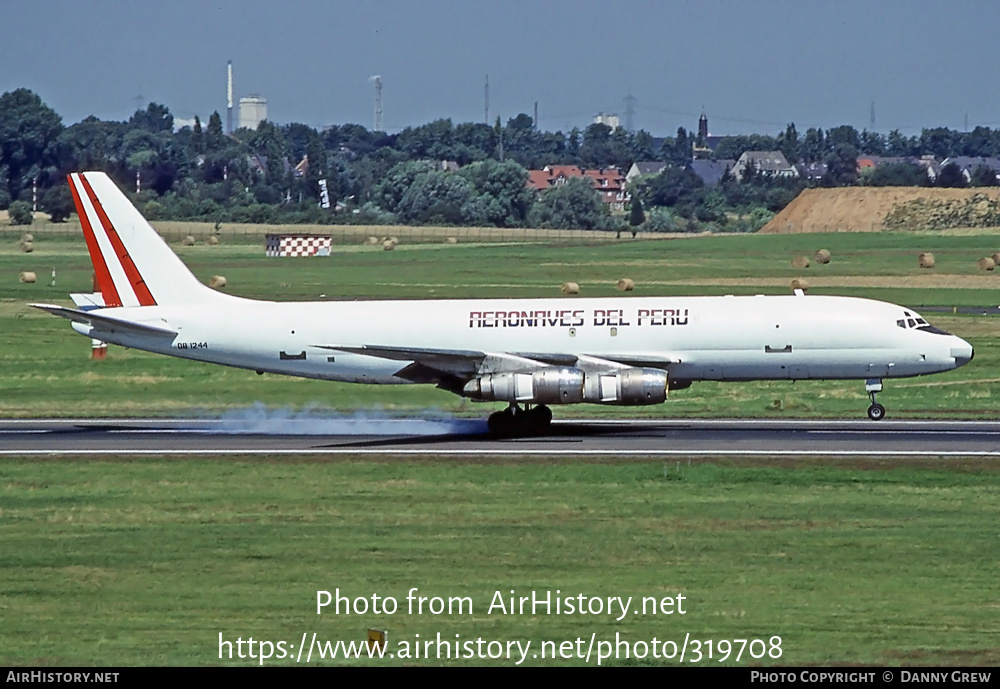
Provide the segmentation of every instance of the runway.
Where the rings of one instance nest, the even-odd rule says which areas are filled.
[[[0,421],[0,457],[93,456],[122,457],[169,456],[299,455],[454,456],[477,457],[518,456],[601,456],[614,457],[731,456],[958,457],[1000,457],[1000,422],[899,420],[870,421],[689,419],[679,420],[570,420],[553,422],[552,433],[545,437],[499,440],[488,438],[483,421],[459,419],[371,419],[359,418],[264,420],[221,419],[142,420],[50,419]]]

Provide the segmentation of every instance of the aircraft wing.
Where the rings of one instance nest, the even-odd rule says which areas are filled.
[[[549,363],[517,355],[492,353],[476,350],[443,349],[378,345],[342,345],[313,345],[319,348],[364,355],[399,361],[412,362],[410,366],[405,367],[395,375],[419,382],[431,382],[432,377],[428,379],[428,372],[437,372],[446,376],[466,380],[480,374],[497,372],[505,370],[529,370],[550,365]]]
[[[562,353],[529,352],[503,353],[486,352],[477,350],[438,349],[376,345],[313,345],[319,348],[352,353],[411,363],[400,370],[394,375],[415,382],[436,383],[449,389],[459,383],[463,384],[476,376],[490,373],[521,372],[556,366],[563,366],[610,370],[634,366],[665,368],[670,364],[680,362],[679,358],[652,353],[591,356]]]
[[[97,333],[118,333],[149,336],[150,335],[173,337],[177,335],[177,331],[164,327],[147,323],[125,320],[91,311],[86,311],[53,305],[43,304],[31,304],[31,306],[71,321],[91,326]]]

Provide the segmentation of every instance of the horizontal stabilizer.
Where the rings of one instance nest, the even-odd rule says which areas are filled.
[[[53,305],[41,304],[31,304],[31,306],[74,322],[91,326],[96,331],[104,333],[115,333],[166,336],[172,337],[177,335],[177,331],[168,328],[141,322],[129,321],[91,311],[85,311]]]

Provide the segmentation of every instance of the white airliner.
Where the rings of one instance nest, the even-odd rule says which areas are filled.
[[[934,327],[908,308],[869,299],[821,296],[745,296],[306,302],[255,301],[221,293],[199,282],[104,172],[73,173],[68,177],[101,292],[93,297],[104,308],[78,309],[42,304],[32,305],[72,321],[74,330],[91,338],[156,353],[277,374],[347,382],[383,384],[428,383],[473,400],[509,402],[509,408],[490,415],[490,430],[500,436],[544,431],[553,417],[548,405],[579,403],[646,405],[664,402],[670,388],[685,388],[693,381],[864,379],[871,402],[867,416],[878,421],[886,411],[875,399],[884,378],[917,376],[956,369],[973,359],[971,344]]]

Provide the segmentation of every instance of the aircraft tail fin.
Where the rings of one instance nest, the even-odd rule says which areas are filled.
[[[110,307],[197,303],[205,300],[206,295],[219,295],[196,278],[108,176],[102,172],[91,171],[69,174],[69,183],[105,306]]]

